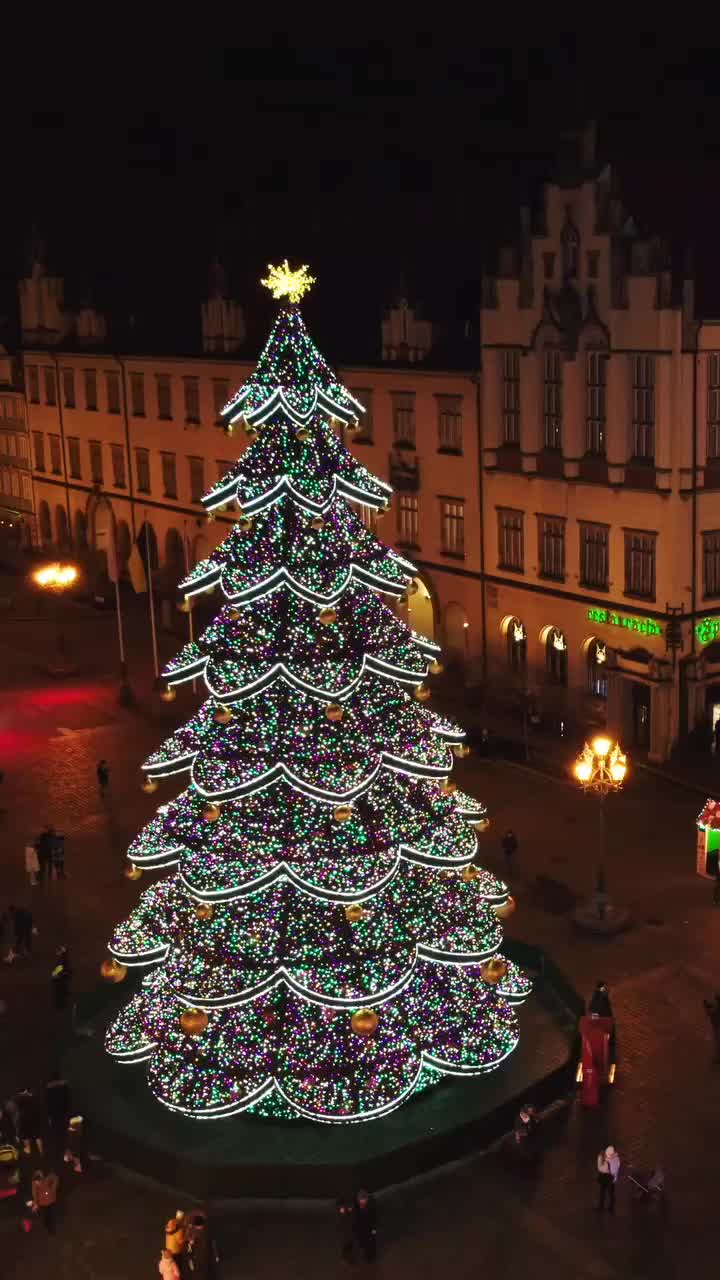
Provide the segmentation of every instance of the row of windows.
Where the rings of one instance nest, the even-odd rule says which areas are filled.
[[[84,470],[80,437],[67,436],[66,440],[68,477],[73,480],[83,480],[102,486],[106,483],[105,460],[109,450],[110,470],[108,479],[113,488],[127,489],[126,451],[123,444],[104,445],[99,441],[88,441],[87,469]],[[33,431],[34,466],[36,471],[63,475],[62,442],[60,435]],[[178,498],[177,458],[175,453],[162,451],[160,455],[162,488],[158,495],[172,500]],[[137,446],[134,450],[135,489],[139,494],[152,494],[150,450]],[[191,502],[199,502],[206,491],[205,459],[199,457],[187,457],[190,497]],[[217,459],[217,479],[223,478],[235,464],[231,460]],[[48,443],[48,453],[46,454],[46,438]]]
[[[462,499],[442,498],[439,503],[441,548],[444,554],[460,558],[464,557],[465,541],[464,501]],[[418,548],[420,544],[419,505],[417,496],[398,492],[395,498],[396,518],[396,544],[404,548]],[[372,508],[361,507],[362,520],[371,528],[376,528],[376,515]]]
[[[23,499],[32,502],[32,483],[29,473],[7,466],[0,466],[0,492],[4,495]]]
[[[637,530],[626,530],[624,534],[625,560],[625,594],[651,600],[655,598],[656,555],[656,533]],[[579,522],[580,585],[595,590],[609,590],[609,526],[592,522]],[[563,582],[566,570],[566,520],[562,517],[539,515],[537,519],[538,557],[538,573],[540,577]],[[498,568],[523,573],[525,566],[525,542],[524,511],[500,507],[498,511]],[[720,534],[718,538],[718,590],[720,594]]]
[[[24,433],[16,434],[5,432],[0,432],[0,455],[4,455],[26,459],[28,458],[28,448],[27,437]]]
[[[104,387],[104,407],[109,414],[120,414],[122,410],[120,373],[112,371],[99,374],[95,369],[78,370],[66,367],[60,370],[63,407],[67,409],[83,408],[90,411],[98,411],[101,388],[100,378]],[[462,395],[437,395],[437,446],[440,451],[462,453]],[[394,444],[412,448],[416,443],[416,397],[415,392],[390,392]],[[28,395],[31,403],[55,406],[57,401],[56,369],[52,366],[29,365],[27,369]],[[157,418],[170,421],[174,418],[173,383],[169,373],[153,374],[154,408]],[[133,417],[146,417],[148,396],[145,373],[131,370],[128,376],[129,411]],[[200,378],[186,375],[182,378],[184,421],[190,424],[200,424]],[[373,394],[371,389],[359,388],[351,391],[365,409],[359,438],[369,441],[373,439]],[[217,419],[230,397],[229,379],[216,378],[212,380],[214,413]],[[82,401],[79,405],[76,374],[80,374]]]
[[[565,635],[558,627],[550,626],[543,629],[541,639],[543,643],[546,675],[549,683],[566,687],[568,676],[568,647]],[[608,694],[607,653],[605,642],[594,637],[584,644],[583,649],[587,673],[587,690],[595,697],[606,699]],[[514,617],[503,621],[503,630],[506,637],[508,665],[515,674],[524,678],[527,670],[527,631],[522,621]]]
[[[655,357],[649,353],[632,356],[632,391],[633,399],[630,448],[633,459],[653,462],[655,453]],[[606,449],[607,381],[607,353],[589,350],[586,354],[585,377],[585,448],[588,453],[604,457]],[[563,396],[562,353],[556,349],[546,349],[543,354],[543,444],[547,449],[560,450],[563,445]],[[503,444],[519,446],[521,435],[520,384],[520,352],[516,348],[502,352],[502,408]],[[718,384],[717,410],[720,414],[720,384]],[[718,446],[720,446],[720,418],[718,418]]]
[[[113,370],[99,374],[95,369],[78,370],[66,367],[60,370],[62,402],[65,409],[83,408],[92,412],[100,410],[100,394],[104,391],[103,409],[111,414],[120,414],[122,410],[122,390],[120,374]],[[58,402],[56,369],[52,366],[27,365],[28,397],[31,403],[55,406]],[[165,372],[153,375],[155,415],[162,420],[173,420],[173,386],[171,375]],[[182,376],[184,422],[196,425],[200,423],[200,379],[196,376]],[[132,370],[129,374],[129,410],[134,417],[146,417],[146,374]],[[227,378],[212,379],[214,412],[217,418],[230,397],[230,384]]]

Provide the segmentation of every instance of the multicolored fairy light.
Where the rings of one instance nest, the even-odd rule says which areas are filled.
[[[312,282],[306,267],[292,272],[286,261],[267,276],[273,295],[285,300],[255,371],[223,412],[230,423],[242,418],[253,439],[240,461],[204,500],[209,511],[234,499],[243,514],[231,534],[182,584],[186,599],[219,584],[223,596],[214,622],[166,666],[169,688],[201,677],[208,700],[145,761],[145,790],[177,774],[188,789],[164,803],[127,851],[131,867],[167,872],[142,892],[137,906],[111,937],[107,981],[142,974],[139,988],[108,1030],[107,1048],[121,1064],[146,1062],[150,1087],[164,1106],[193,1118],[221,1120],[243,1110],[270,1117],[349,1123],[381,1117],[446,1075],[478,1075],[496,1068],[518,1043],[516,1007],[531,989],[526,976],[500,955],[503,916],[513,909],[506,885],[476,865],[478,834],[488,824],[484,806],[454,787],[453,764],[464,752],[464,730],[434,712],[425,697],[440,649],[406,627],[383,599],[403,596],[416,570],[365,527],[348,503],[385,507],[391,491],[352,458],[334,426],[356,422],[363,411],[311,343],[296,303]]]

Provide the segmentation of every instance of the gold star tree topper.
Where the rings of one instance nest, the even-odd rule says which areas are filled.
[[[290,303],[298,303],[317,280],[308,273],[308,265],[304,264],[296,271],[292,271],[286,258],[280,266],[275,266],[268,264],[268,276],[259,282],[271,291],[273,297],[278,300],[286,297]]]

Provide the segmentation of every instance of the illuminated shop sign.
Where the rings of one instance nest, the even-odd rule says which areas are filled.
[[[588,621],[621,627],[630,631],[646,635],[663,635],[660,625],[652,619],[635,617],[620,614],[614,611],[603,608],[588,608],[587,614]]]
[[[697,637],[701,645],[706,645],[720,636],[720,618],[716,617],[707,617],[700,620],[695,627]]]

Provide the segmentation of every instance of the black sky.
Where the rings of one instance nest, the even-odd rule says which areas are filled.
[[[652,229],[696,240],[710,263],[718,235],[717,48],[653,42],[626,35],[601,48],[587,37],[532,46],[494,44],[454,24],[427,32],[399,26],[375,37],[337,38],[318,32],[272,34],[249,31],[229,46],[216,28],[200,29],[196,10],[183,48],[140,40],[115,47],[115,60],[59,58],[52,47],[37,55],[31,91],[9,96],[5,126],[13,139],[12,198],[5,201],[2,270],[6,283],[16,274],[33,218],[44,227],[52,263],[77,290],[123,311],[158,309],[157,321],[202,296],[209,259],[217,252],[229,266],[234,290],[247,299],[257,295],[255,282],[266,260],[286,256],[311,261],[323,287],[317,305],[331,332],[337,307],[354,305],[361,322],[402,284],[430,309],[463,315],[475,295],[484,257],[516,226],[517,204],[535,191],[548,166],[558,129],[596,117],[601,151],[620,171],[628,202]]]

